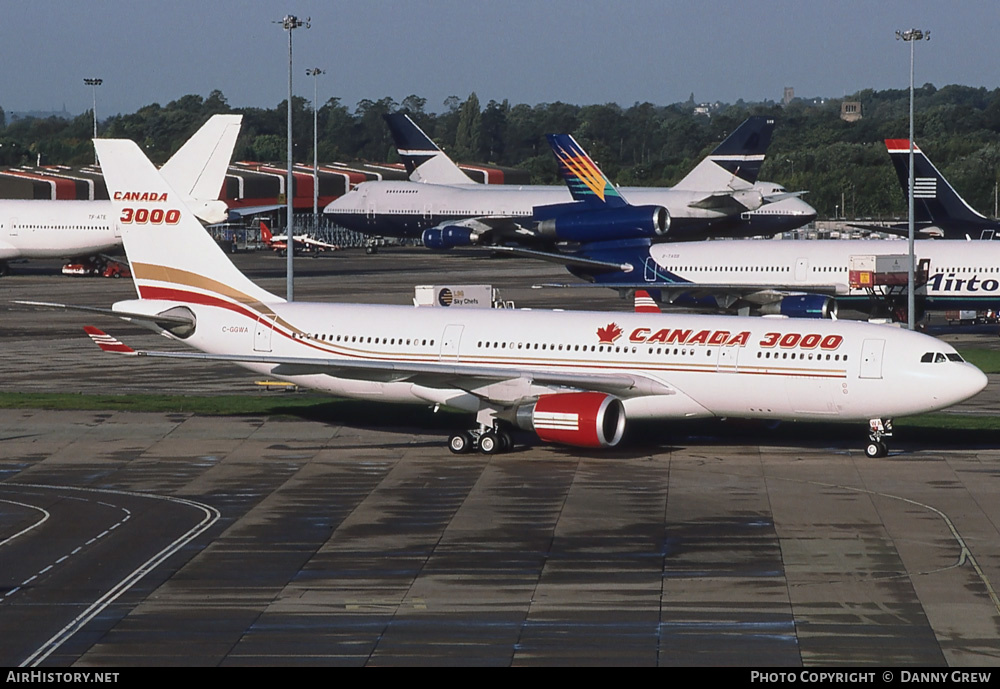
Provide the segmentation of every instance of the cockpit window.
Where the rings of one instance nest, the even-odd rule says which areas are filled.
[[[953,352],[945,354],[940,352],[927,352],[922,355],[920,361],[923,363],[938,363],[950,361],[957,362],[963,362],[964,360],[958,352]]]

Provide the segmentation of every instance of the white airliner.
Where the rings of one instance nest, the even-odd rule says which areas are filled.
[[[553,239],[540,224],[551,218],[542,209],[569,203],[573,198],[565,186],[472,185],[468,177],[404,115],[388,115],[400,153],[411,172],[410,181],[366,181],[326,206],[323,213],[334,222],[349,229],[373,235],[423,239],[425,246],[441,250],[459,246],[536,242]],[[632,206],[660,208],[668,222],[659,222],[649,231],[668,241],[700,239],[711,237],[771,235],[803,226],[815,218],[816,211],[795,194],[774,183],[756,181],[774,125],[773,118],[756,116],[749,118],[673,188],[626,187],[619,190]],[[605,240],[619,239],[614,229],[609,229]],[[563,153],[555,151],[561,166],[565,164]],[[579,238],[556,236],[575,242]],[[598,241],[599,237],[591,236],[585,241]]]
[[[573,256],[589,260],[566,266],[571,272],[600,286],[624,290],[645,288],[662,302],[683,306],[801,317],[834,317],[839,306],[866,313],[889,312],[906,304],[905,278],[908,262],[906,241],[894,240],[744,240],[655,244],[637,241],[614,247],[585,248]],[[928,240],[915,243],[916,261],[920,273],[926,271],[926,284],[916,291],[918,306],[930,311],[965,309],[987,310],[1000,308],[1000,246],[995,242],[952,240]],[[880,257],[883,270],[859,270],[867,257]],[[585,285],[558,285],[578,288]]]
[[[9,260],[21,258],[65,258],[94,255],[114,249],[122,244],[120,229],[114,221],[115,215],[110,201],[91,201],[1,200],[0,205],[0,276],[7,273]],[[194,213],[206,223],[212,224],[226,221],[228,208],[219,198],[242,121],[242,115],[214,115],[162,167],[161,172],[174,188],[178,189]]]
[[[453,408],[477,414],[478,428],[450,436],[450,451],[495,453],[510,447],[509,429],[533,430],[541,440],[582,447],[614,446],[621,440],[627,419],[722,417],[868,422],[872,431],[866,454],[883,456],[890,417],[933,411],[964,400],[985,388],[987,378],[946,344],[919,333],[869,323],[672,314],[470,309],[433,309],[405,306],[288,302],[263,290],[246,278],[212,241],[133,141],[100,139],[95,143],[123,229],[124,246],[140,298],[114,304],[110,313],[186,342],[199,352],[136,351],[96,329],[87,330],[103,350],[134,356],[230,361],[257,372],[341,396]]]

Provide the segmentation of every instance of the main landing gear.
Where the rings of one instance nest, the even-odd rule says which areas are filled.
[[[478,448],[481,453],[491,455],[506,452],[513,448],[513,440],[509,432],[499,426],[489,427],[482,426],[478,429],[454,433],[448,439],[448,449],[455,454],[463,454],[471,452]]]
[[[893,436],[891,419],[885,419],[877,418],[870,420],[870,424],[869,441],[865,448],[865,453],[868,458],[881,458],[888,456],[888,448],[883,438]]]

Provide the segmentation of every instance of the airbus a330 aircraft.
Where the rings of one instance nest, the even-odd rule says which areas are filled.
[[[510,448],[510,428],[533,430],[542,440],[583,447],[613,446],[621,440],[627,419],[730,417],[869,422],[872,433],[866,454],[884,456],[889,417],[926,412],[958,403],[984,389],[986,377],[945,343],[918,333],[866,323],[633,313],[419,308],[399,306],[287,302],[253,284],[227,259],[133,142],[124,140],[97,140],[96,145],[114,201],[139,299],[115,303],[110,313],[188,343],[197,353],[136,351],[96,329],[87,330],[103,350],[124,355],[226,361],[297,384],[348,397],[449,407],[477,414],[477,429],[452,435],[448,447],[457,454],[476,446],[486,454]]]
[[[109,201],[89,201],[1,200],[0,205],[0,275],[8,273],[8,261],[20,258],[64,258],[95,255],[115,249],[122,244],[120,229],[114,221],[116,216]],[[162,166],[161,173],[186,200],[194,214],[209,225],[227,220],[228,208],[219,198],[242,121],[242,115],[214,115]]]
[[[1000,231],[1000,221],[987,218],[975,210],[963,199],[923,152],[914,143],[914,221],[916,238],[973,239],[993,240]],[[896,172],[904,198],[908,201],[909,177],[909,139],[886,139],[885,143]],[[908,226],[905,222],[888,226],[856,224],[850,226],[908,236]]]
[[[572,199],[563,186],[472,185],[462,171],[410,121],[409,138],[397,144],[408,166],[412,166],[411,181],[376,181],[363,183],[327,206],[323,212],[338,225],[372,235],[423,239],[425,246],[438,249],[477,245],[549,243],[562,240],[577,241],[572,237],[554,236],[546,228],[556,215],[577,210],[565,207]],[[775,123],[772,118],[750,117],[673,188],[630,187],[619,190],[633,205],[661,209],[654,233],[667,241],[698,239],[713,236],[751,236],[773,234],[800,227],[815,218],[815,209],[779,185],[756,180]],[[616,226],[601,222],[607,240],[616,239]],[[429,183],[440,179],[447,184]],[[399,123],[392,130],[399,132]]]

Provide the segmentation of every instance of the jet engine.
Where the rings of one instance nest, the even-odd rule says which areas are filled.
[[[589,242],[662,236],[668,232],[670,225],[670,214],[663,206],[630,206],[610,209],[592,210],[585,210],[563,213],[551,218],[540,220],[537,225],[537,231],[543,237],[554,240],[581,242]],[[544,207],[536,207],[536,215],[545,213]]]
[[[544,441],[579,447],[594,448],[615,446],[621,439],[624,432],[626,418],[622,401],[605,393],[591,392],[542,395],[536,402],[518,407],[515,411],[515,423],[520,429],[533,431]]]
[[[476,243],[473,230],[459,226],[446,226],[442,228],[430,228],[423,231],[422,240],[425,247],[438,250],[447,250],[459,246],[469,246]]]
[[[801,318],[827,318],[836,319],[838,311],[838,306],[836,300],[828,296],[817,294],[788,295],[777,302],[763,305],[760,310],[761,314],[768,315],[780,315]]]

